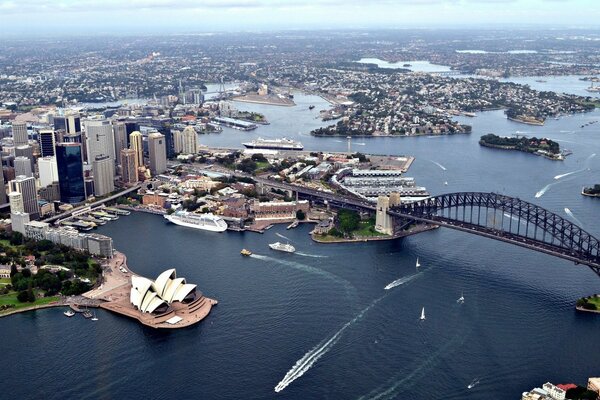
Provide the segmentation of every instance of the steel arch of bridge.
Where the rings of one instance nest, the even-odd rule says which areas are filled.
[[[495,193],[473,192],[462,192],[436,196],[395,207],[389,212],[392,216],[405,218],[409,217],[419,221],[424,221],[514,244],[587,265],[600,275],[600,241],[580,227],[554,213],[534,204],[518,199]]]

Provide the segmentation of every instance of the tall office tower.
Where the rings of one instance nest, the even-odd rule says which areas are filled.
[[[61,201],[65,203],[75,203],[84,202],[86,195],[85,190],[83,170],[82,149],[81,144],[77,143],[58,143],[56,146],[56,157]]]
[[[175,155],[174,144],[174,135],[172,130],[171,130],[169,125],[165,124],[163,124],[160,129],[158,129],[159,132],[165,136],[166,152],[167,158],[169,159],[174,157]]]
[[[15,157],[14,161],[15,175],[18,176],[20,175],[28,177],[32,177],[33,175],[31,164],[30,160],[28,158],[21,156],[17,156],[19,157]]]
[[[0,171],[0,204],[6,204],[7,202],[6,188],[4,178],[2,171]]]
[[[18,212],[24,212],[24,207],[22,194],[18,192],[15,191],[8,194],[9,203],[10,207],[11,213]]]
[[[11,192],[14,191],[21,193],[22,197],[24,211],[29,214],[32,220],[38,219],[40,211],[38,200],[35,178],[23,176],[16,176],[15,181],[11,181]]]
[[[144,165],[143,158],[143,141],[141,132],[135,131],[130,134],[130,148],[134,150],[135,154],[136,164],[136,171],[139,167]]]
[[[127,127],[124,122],[113,122],[113,132],[115,145],[115,156],[119,156],[122,150],[128,148],[128,138]],[[117,163],[119,163],[121,159],[117,158]]]
[[[81,122],[80,115],[75,112],[68,112],[64,115],[54,116],[54,130],[62,130],[68,135],[76,135],[81,133]]]
[[[24,235],[25,233],[25,225],[30,222],[30,216],[28,213],[20,212],[11,212],[11,227],[14,232],[18,232]]]
[[[40,187],[46,187],[54,182],[59,182],[57,166],[56,157],[43,157],[38,159],[38,169],[39,175]]]
[[[47,186],[42,188],[39,191],[39,197],[49,202],[60,201],[60,194],[59,183],[60,182],[56,181]]]
[[[127,135],[127,148],[129,148],[131,147],[130,138],[130,134],[136,131],[139,131],[140,128],[138,123],[136,122],[125,122],[126,129]]]
[[[15,147],[28,144],[28,137],[27,126],[25,122],[12,122],[12,132],[13,140]]]
[[[150,169],[152,174],[157,175],[162,173],[166,171],[167,164],[165,136],[157,132],[155,132],[148,135],[148,145],[149,151]]]
[[[93,170],[94,190],[95,196],[103,196],[115,190],[114,181],[114,161],[107,155],[97,155],[94,160],[92,166]]]
[[[38,131],[38,139],[40,150],[40,155],[44,157],[55,156],[55,143],[56,143],[54,130],[48,129]]]
[[[115,145],[114,141],[113,128],[109,120],[93,120],[84,122],[86,138],[87,158],[88,162],[92,164],[98,155],[108,155],[114,163],[115,157]]]
[[[121,152],[121,168],[122,172],[121,174],[123,183],[127,185],[128,184],[136,184],[138,181],[138,172],[136,166],[136,155],[134,149],[122,149]]]
[[[184,128],[182,133],[183,139],[182,154],[196,154],[198,147],[197,138],[197,134],[194,128],[190,126]]]
[[[30,161],[32,172],[35,168],[35,160],[33,154],[33,150],[32,146],[28,145],[22,145],[15,147],[15,157],[25,157]]]
[[[173,130],[174,148],[174,152],[177,154],[182,153],[183,149],[183,135],[182,131],[176,130],[174,132]]]

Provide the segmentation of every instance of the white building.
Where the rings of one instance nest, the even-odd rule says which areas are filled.
[[[190,126],[184,128],[182,135],[182,149],[181,154],[196,154],[198,151],[198,145],[197,134],[194,128]]]
[[[30,222],[30,217],[28,213],[18,212],[11,212],[11,223],[12,229],[14,232],[18,232],[24,235],[25,235],[25,225]]]
[[[115,157],[115,145],[113,128],[109,120],[89,120],[84,123],[86,130],[86,139],[87,159],[89,163],[92,163],[98,155],[108,155],[114,163]]]
[[[92,164],[94,184],[94,192],[95,196],[103,196],[114,191],[115,190],[114,181],[114,161],[107,155],[97,155]]]
[[[58,174],[56,157],[44,157],[38,159],[39,183],[41,187],[46,187],[54,182],[58,182]]]
[[[166,146],[165,135],[155,132],[148,135],[148,142],[149,158],[150,170],[153,175],[157,175],[162,173],[166,171],[167,167]]]
[[[8,194],[8,196],[11,213],[20,212],[24,212],[24,207],[22,194],[18,192],[12,192]]]

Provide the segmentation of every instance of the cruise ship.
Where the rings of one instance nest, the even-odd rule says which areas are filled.
[[[254,149],[262,149],[285,150],[303,150],[303,146],[300,142],[292,140],[287,138],[275,139],[267,139],[259,138],[250,142],[241,143],[247,148]]]
[[[198,214],[185,211],[178,211],[170,215],[164,215],[164,218],[177,225],[216,232],[224,232],[227,228],[227,223],[221,218],[212,214]]]
[[[283,244],[279,242],[274,242],[276,243],[269,244],[269,247],[274,250],[291,253],[295,252],[295,247],[289,244]]]

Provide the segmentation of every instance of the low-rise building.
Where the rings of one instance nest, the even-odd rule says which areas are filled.
[[[309,210],[309,204],[307,200],[294,201],[290,202],[281,201],[261,202],[256,200],[250,204],[250,210],[254,215],[255,220],[288,220],[296,218],[296,212],[300,210],[307,214]]]

